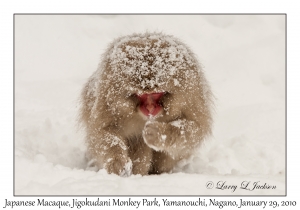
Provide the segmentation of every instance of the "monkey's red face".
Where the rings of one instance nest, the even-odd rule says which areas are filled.
[[[143,115],[147,116],[155,116],[161,112],[162,110],[162,106],[160,102],[160,101],[162,97],[165,93],[163,92],[159,92],[157,93],[153,93],[138,95],[137,96],[139,100],[139,109]]]

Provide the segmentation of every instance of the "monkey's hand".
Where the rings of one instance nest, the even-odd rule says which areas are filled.
[[[163,151],[170,155],[174,159],[181,159],[189,156],[194,149],[198,147],[202,139],[201,134],[201,130],[195,122],[182,119],[168,123],[164,123],[153,121],[148,121],[145,126],[143,132],[143,137],[145,142],[148,146],[156,151]]]
[[[95,143],[89,147],[94,155],[94,159],[99,160],[95,162],[100,168],[104,167],[104,168],[109,174],[113,173],[122,176],[130,176],[132,171],[132,164],[131,160],[128,156],[128,148],[125,143],[123,139],[119,136],[112,132],[108,132],[104,130],[99,130],[102,132],[97,133],[97,138],[98,136],[99,141],[94,141]],[[93,143],[93,141],[90,142]]]
[[[164,150],[165,145],[165,141],[167,137],[164,133],[166,125],[165,123],[162,123],[154,121],[149,121],[147,122],[146,123],[143,132],[143,138],[145,142],[148,146],[156,151],[160,151]]]
[[[130,158],[123,157],[119,156],[115,156],[114,158],[109,158],[104,165],[104,167],[110,175],[112,173],[122,176],[129,176],[131,175],[132,167],[132,162]]]

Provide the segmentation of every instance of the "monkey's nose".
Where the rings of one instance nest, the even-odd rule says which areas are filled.
[[[155,103],[152,95],[148,95],[146,102],[146,108],[149,112],[151,114],[154,112],[155,108]]]
[[[155,105],[151,104],[147,104],[146,108],[149,112],[151,115],[153,113],[155,109]]]

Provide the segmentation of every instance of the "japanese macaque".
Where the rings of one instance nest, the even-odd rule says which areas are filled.
[[[194,55],[188,47],[180,41],[172,36],[156,33],[145,33],[122,37],[115,40],[108,48],[104,54],[97,70],[89,79],[81,92],[81,106],[79,118],[85,129],[88,148],[87,153],[91,163],[99,169],[104,168],[108,173],[112,173],[122,176],[127,176],[133,174],[139,174],[144,175],[171,172],[176,163],[182,159],[189,158],[205,138],[211,134],[212,118],[212,94],[199,63]]]

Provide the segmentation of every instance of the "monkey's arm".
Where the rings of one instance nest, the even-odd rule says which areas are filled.
[[[95,134],[89,137],[89,152],[96,164],[99,168],[104,167],[108,173],[112,173],[117,174],[123,176],[127,176],[131,174],[131,170],[132,164],[130,159],[128,156],[128,148],[125,143],[123,139],[112,132],[106,131],[102,129]]]
[[[153,121],[149,121],[147,122],[143,131],[143,137],[146,144],[150,147],[156,151],[164,151],[170,155],[174,159],[180,159],[188,157],[191,153],[200,143],[203,138],[203,134],[200,127],[196,122],[183,119],[168,123],[164,123]]]

